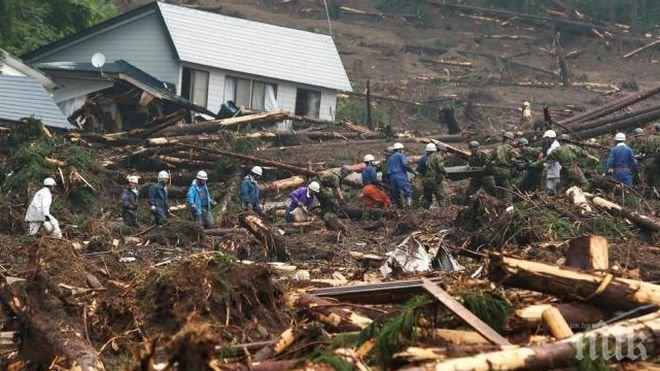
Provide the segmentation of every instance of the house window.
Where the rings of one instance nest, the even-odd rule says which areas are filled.
[[[309,117],[314,118],[319,118],[320,113],[321,93],[320,91],[309,90],[307,89],[298,88],[297,91],[295,111],[296,115]]]
[[[277,85],[256,80],[232,77],[227,77],[225,85],[225,101],[233,100],[237,106],[244,106],[252,109],[263,110],[271,110],[277,108],[276,95]]]
[[[190,100],[196,104],[203,107],[207,107],[209,72],[185,67],[183,69],[182,84],[182,96]]]

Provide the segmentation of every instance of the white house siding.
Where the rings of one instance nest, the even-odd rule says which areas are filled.
[[[0,67],[0,75],[13,76],[23,76],[23,77],[27,76],[26,74],[12,67],[7,64],[2,64]]]
[[[218,112],[222,103],[229,99],[225,95],[225,80],[227,76],[251,79],[273,84],[277,85],[277,102],[280,108],[291,112],[295,112],[297,91],[298,87],[314,90],[320,90],[322,94],[321,98],[320,119],[330,120],[334,119],[336,107],[336,91],[327,89],[299,85],[291,82],[281,81],[266,78],[259,76],[252,76],[237,72],[228,71],[190,64],[184,64],[188,67],[209,72],[209,83],[207,107],[211,112]]]
[[[93,36],[78,43],[66,46],[62,49],[29,62],[31,63],[54,62],[90,62],[93,54],[97,52],[103,53],[108,63],[121,59],[125,60],[155,77],[163,81],[175,84],[179,83],[179,64],[176,60],[164,28],[154,12],[145,16],[133,20],[128,23]]]

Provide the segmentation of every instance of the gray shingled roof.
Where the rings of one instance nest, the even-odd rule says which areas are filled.
[[[18,121],[23,118],[33,116],[41,120],[45,125],[57,128],[68,129],[75,128],[67,120],[46,90],[35,77],[0,76],[0,120],[14,121]]]
[[[241,19],[164,3],[158,3],[162,15],[175,47],[182,61],[233,71],[339,90],[352,91],[351,86],[333,40],[330,36]]]

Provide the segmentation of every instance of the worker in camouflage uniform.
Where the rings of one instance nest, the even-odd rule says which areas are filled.
[[[561,166],[562,171],[561,180],[561,186],[563,190],[573,186],[577,186],[586,190],[589,184],[580,165],[584,163],[588,157],[588,154],[582,148],[566,142],[571,138],[567,134],[563,134],[558,137],[558,139],[561,145],[558,147],[547,156],[547,161],[557,161]]]
[[[512,194],[506,190],[512,188],[512,171],[515,167],[517,159],[517,154],[513,145],[515,138],[513,132],[505,132],[503,135],[503,143],[495,149],[491,161],[491,173],[494,178],[496,186],[499,187],[498,194],[501,199],[508,202],[512,202]]]
[[[660,123],[655,124],[655,133],[650,135],[644,135],[636,138],[633,144],[633,147],[637,156],[642,177],[652,192],[653,192],[653,188],[660,191]]]
[[[326,172],[326,173],[319,177],[320,190],[317,196],[320,204],[321,213],[324,214],[330,212],[335,213],[340,209],[340,205],[344,203],[344,195],[341,188],[341,182],[344,177],[348,176],[351,172],[350,168],[343,164],[339,174],[333,171]]]
[[[484,168],[484,174],[480,176],[471,177],[467,192],[467,196],[475,194],[482,186],[486,192],[492,196],[496,196],[497,194],[495,186],[495,181],[493,176],[489,174],[490,160],[490,156],[482,151],[479,151],[480,143],[476,141],[470,141],[469,147],[471,154],[468,158],[468,166],[475,168]]]
[[[431,143],[426,146],[427,157],[424,172],[421,176],[422,186],[422,201],[421,206],[426,209],[430,208],[433,201],[434,194],[439,207],[443,206],[445,199],[443,187],[443,181],[446,175],[443,157],[447,150],[446,146],[441,144],[438,148],[435,144]]]
[[[523,191],[535,191],[541,188],[544,167],[538,160],[541,149],[537,147],[529,147],[529,141],[525,138],[519,138],[516,143],[516,148],[518,156],[517,161],[517,168],[521,173],[521,177],[518,183],[518,188]]]

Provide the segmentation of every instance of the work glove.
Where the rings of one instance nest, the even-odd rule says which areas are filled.
[[[608,175],[612,175],[613,173],[613,169],[608,169],[607,172]]]
[[[152,210],[150,211],[156,211],[156,206],[155,205],[151,205],[150,209]]]
[[[303,209],[305,208],[304,204],[302,202],[298,202],[297,205],[297,207],[299,207]]]
[[[413,201],[411,197],[408,197],[407,200],[407,205],[408,207],[412,207],[412,205]]]
[[[54,228],[51,222],[49,221],[47,221],[43,223],[43,225],[44,229],[49,233],[53,231]]]

